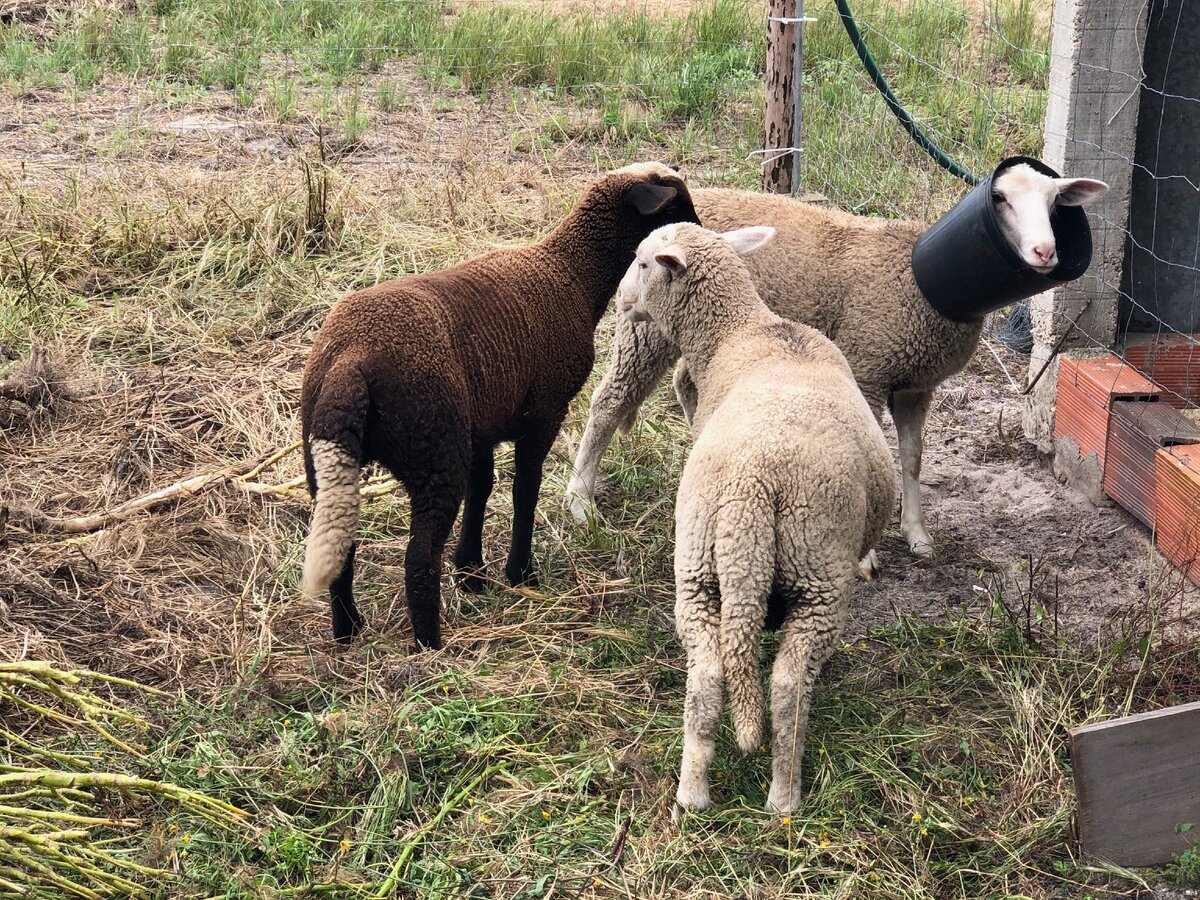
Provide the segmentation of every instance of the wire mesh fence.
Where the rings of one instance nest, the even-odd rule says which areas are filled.
[[[1098,6],[1083,8],[1092,17],[1067,24],[1076,40],[1055,41],[1055,50],[1066,55],[1056,85],[1062,93],[1047,118],[1046,141],[1061,149],[1066,160],[1084,160],[1115,187],[1094,213],[1097,254],[1088,274],[1035,311],[1035,330],[1041,330],[1035,361],[1039,372],[1057,349],[1067,350],[1058,367],[1054,430],[1056,464],[1064,475],[1101,488],[1155,530],[1158,546],[1167,557],[1196,577],[1200,512],[1195,449],[1200,360],[1195,333],[1200,327],[1196,303],[1200,205],[1195,162],[1200,145],[1200,117],[1196,116],[1200,74],[1194,61],[1200,29],[1181,4],[1156,3],[1120,8],[1106,18]]]

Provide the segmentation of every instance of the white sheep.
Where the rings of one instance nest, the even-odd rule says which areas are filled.
[[[841,348],[871,409],[879,420],[885,403],[890,409],[897,429],[902,477],[901,530],[915,556],[930,556],[934,545],[923,521],[919,491],[923,427],[934,388],[967,365],[976,347],[985,321],[955,322],[937,313],[917,288],[910,262],[913,245],[926,228],[920,223],[858,216],[774,195],[724,189],[697,189],[691,195],[703,226],[726,231],[764,222],[777,228],[778,236],[765,250],[746,259],[755,284],[768,306],[782,316],[817,328]],[[594,486],[599,461],[617,429],[630,429],[639,407],[680,353],[653,323],[633,323],[621,318],[617,323],[611,365],[593,395],[588,420],[566,494],[571,511],[581,523],[594,513]],[[993,200],[1002,231],[1028,264],[1042,273],[1053,269],[1057,261],[1050,215],[1056,205],[1083,205],[1103,195],[1108,185],[1091,179],[1051,178],[1022,163],[1004,169],[993,183]],[[688,418],[695,401],[686,363],[675,372],[676,392]]]
[[[688,656],[683,756],[676,812],[709,806],[708,776],[725,685],[739,747],[749,752],[761,740],[763,699],[758,659],[762,628],[782,628],[771,680],[773,776],[767,809],[784,813],[800,805],[800,763],[809,704],[815,679],[844,627],[856,564],[872,550],[887,524],[894,496],[894,477],[887,443],[840,350],[815,329],[779,318],[762,302],[739,256],[765,245],[775,232],[770,228],[746,228],[720,236],[690,223],[660,227],[642,242],[617,294],[622,319],[651,319],[680,350],[696,387],[695,442],[682,474],[676,509],[676,629]]]

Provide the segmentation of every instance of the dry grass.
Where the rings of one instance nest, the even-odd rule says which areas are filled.
[[[294,592],[307,513],[294,441],[299,373],[322,312],[343,289],[409,270],[429,268],[538,231],[544,211],[564,208],[580,179],[471,164],[390,193],[369,179],[346,179],[321,167],[269,167],[231,179],[163,178],[156,167],[97,178],[83,191],[30,182],[18,186],[3,215],[39,304],[20,313],[59,335],[35,361],[38,383],[53,385],[47,407],[0,400],[5,553],[0,559],[0,652],[8,659],[49,659],[132,678],[176,692],[181,699],[159,713],[146,758],[115,759],[114,767],[223,797],[252,814],[255,836],[210,833],[184,812],[162,814],[152,852],[168,860],[183,894],[308,888],[335,895],[545,896],[778,896],[963,897],[1015,892],[1037,897],[1072,896],[1089,877],[1073,860],[1065,834],[1072,797],[1060,739],[1065,727],[1129,706],[1113,657],[1056,644],[1045,621],[1025,634],[1019,594],[998,578],[981,604],[930,627],[899,618],[836,654],[817,704],[809,760],[810,806],[786,828],[758,813],[767,759],[735,763],[731,743],[721,740],[717,811],[675,831],[666,812],[677,755],[682,658],[670,635],[670,489],[686,452],[686,429],[663,392],[609,459],[604,528],[578,529],[557,505],[589,392],[580,396],[549,467],[535,547],[543,588],[468,597],[446,588],[447,648],[414,657],[400,585],[407,506],[402,493],[381,493],[364,506],[358,585],[372,629],[349,649],[328,642],[326,607]],[[502,486],[485,530],[487,558],[502,559],[511,510]],[[221,475],[124,518],[130,502],[203,472]],[[30,360],[23,352],[0,376],[22,383]],[[611,321],[600,334],[602,370]],[[512,460],[500,454],[501,486]]]
[[[401,585],[408,503],[378,472],[365,485],[357,586],[371,629],[345,649],[327,640],[328,610],[294,591],[309,510],[294,445],[300,370],[324,311],[344,291],[535,237],[565,210],[586,176],[640,157],[678,162],[696,183],[753,184],[757,163],[744,157],[758,100],[737,94],[711,122],[665,122],[643,100],[622,96],[616,105],[531,88],[481,94],[443,82],[435,91],[412,61],[388,60],[370,83],[371,125],[354,141],[320,114],[325,86],[306,82],[290,93],[185,95],[183,87],[108,74],[86,99],[21,82],[20,127],[0,135],[0,659],[47,660],[135,679],[173,695],[151,702],[124,688],[110,696],[148,721],[113,726],[134,752],[117,751],[86,730],[19,718],[20,734],[57,752],[104,752],[110,770],[225,799],[250,813],[252,833],[215,831],[186,809],[115,799],[114,817],[136,811],[151,827],[135,836],[97,825],[92,838],[171,873],[139,882],[152,896],[793,897],[1071,897],[1110,890],[1075,860],[1068,830],[1071,797],[1063,729],[1139,705],[1160,705],[1193,688],[1188,641],[1161,649],[1154,681],[1130,682],[1131,648],[1154,646],[1167,593],[1140,618],[1113,621],[1114,647],[1060,643],[1039,594],[1015,585],[973,542],[947,539],[942,565],[979,570],[984,592],[924,623],[895,611],[837,651],[818,695],[806,769],[811,799],[787,824],[760,814],[767,758],[738,758],[722,735],[715,810],[674,829],[667,814],[678,757],[683,657],[671,634],[671,506],[688,434],[664,388],[606,459],[602,527],[578,528],[558,505],[592,386],[578,397],[548,466],[534,547],[542,588],[464,596],[445,585],[446,649],[413,656]],[[945,206],[961,188],[928,172],[884,120],[860,123],[839,93],[813,121],[818,184],[846,205],[919,215]],[[509,454],[502,450],[484,545],[495,573],[507,547]],[[832,164],[845,141],[889,157],[886,175]],[[982,378],[945,402],[969,405],[988,399]],[[883,549],[901,575],[908,564],[894,532]],[[331,94],[344,124],[355,85]],[[613,324],[606,318],[597,337],[603,371]],[[848,77],[834,85],[862,103],[861,84]],[[926,8],[917,38],[941,20]],[[1000,432],[992,455],[1013,453]]]

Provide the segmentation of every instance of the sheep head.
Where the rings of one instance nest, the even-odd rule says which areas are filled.
[[[631,321],[653,320],[662,324],[674,314],[678,299],[685,293],[690,269],[694,260],[703,260],[705,269],[710,272],[715,267],[728,267],[731,261],[749,283],[749,277],[736,257],[747,255],[768,243],[776,233],[774,228],[767,226],[753,226],[718,234],[691,224],[673,224],[656,229],[642,241],[618,289],[618,312]]]
[[[1024,162],[1005,169],[993,181],[992,199],[1001,231],[1026,264],[1038,272],[1047,273],[1058,265],[1057,248],[1050,218],[1055,206],[1080,206],[1097,200],[1107,192],[1109,186],[1104,182],[1086,178],[1054,178],[1037,171]]]
[[[610,248],[616,248],[620,254],[631,254],[640,241],[656,228],[675,222],[700,222],[685,182],[677,170],[659,162],[639,162],[608,172],[593,181],[580,197],[575,208],[580,224]],[[622,270],[627,262],[621,260]]]

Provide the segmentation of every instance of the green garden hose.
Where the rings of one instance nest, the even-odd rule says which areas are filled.
[[[914,141],[945,169],[971,186],[977,185],[981,179],[963,168],[944,153],[917,125],[910,114],[905,110],[893,93],[866,45],[864,40],[846,0],[835,0],[841,20],[853,45],[869,76],[891,110]]]

